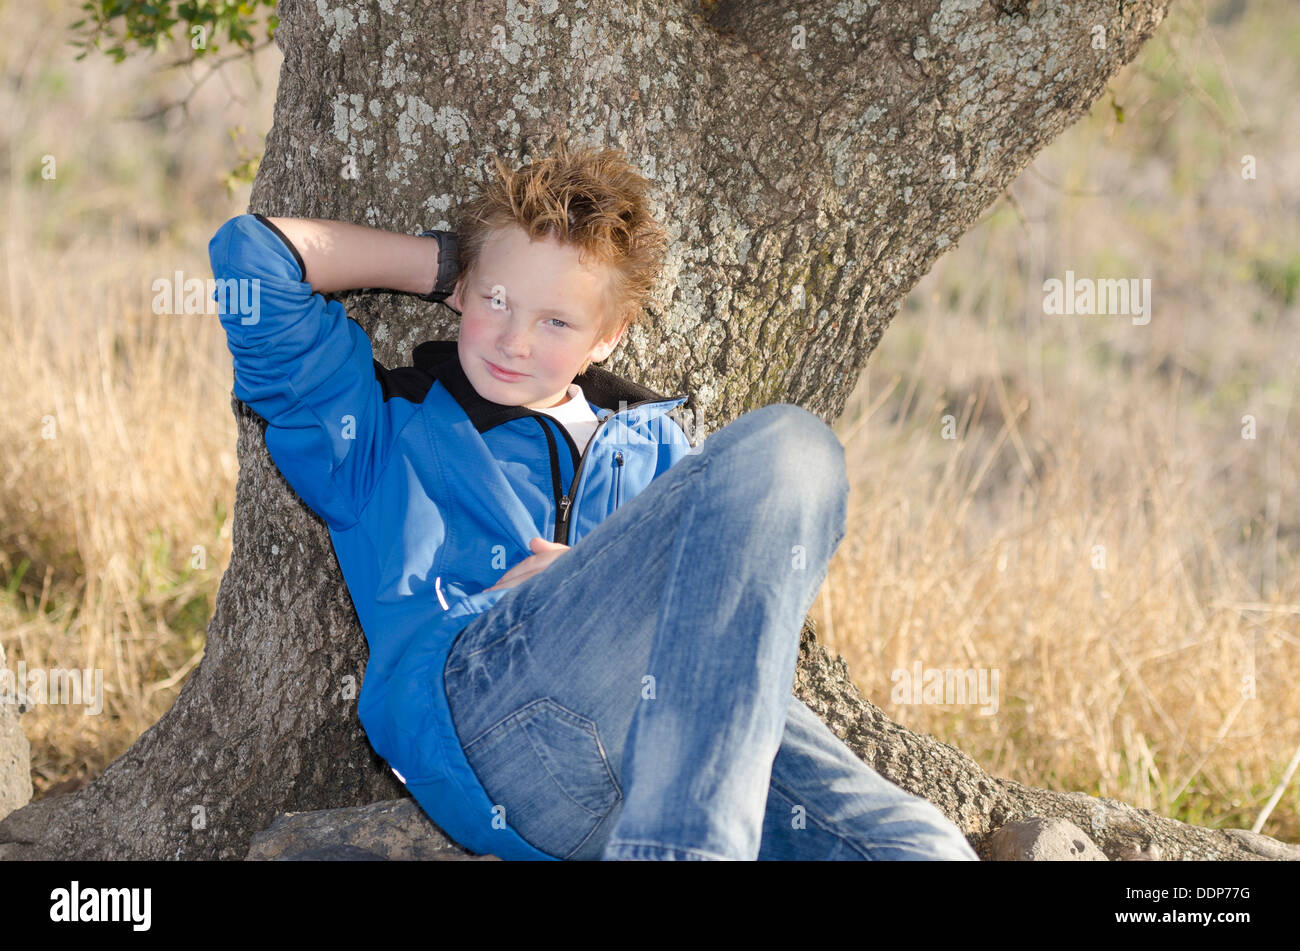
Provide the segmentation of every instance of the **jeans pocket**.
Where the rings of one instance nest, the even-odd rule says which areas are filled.
[[[503,809],[502,818],[516,833],[540,851],[564,860],[577,852],[622,798],[594,722],[564,707],[550,697],[542,697],[509,715],[464,747],[466,758],[491,802]]]

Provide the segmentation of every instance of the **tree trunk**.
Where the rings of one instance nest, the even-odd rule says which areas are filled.
[[[281,0],[277,41],[285,54],[275,112],[249,209],[270,215],[337,218],[404,232],[455,227],[454,209],[484,180],[491,150],[513,161],[545,151],[562,130],[576,140],[622,146],[656,184],[673,241],[663,300],[646,325],[631,330],[608,367],[665,392],[694,392],[693,442],[756,406],[786,400],[833,421],[905,294],[1046,144],[1086,111],[1162,20],[1168,0],[982,3],[966,0],[909,4],[741,2],[676,5],[540,3],[340,3],[329,10],[305,0]],[[406,795],[367,742],[355,710],[367,651],[323,524],[289,490],[264,449],[262,422],[237,400],[239,427],[235,543],[200,662],[169,711],[97,779],[75,793],[34,802],[0,822],[0,858],[244,858],[251,838],[279,813],[359,805]],[[1067,816],[1088,824],[1094,799],[1035,790],[988,777],[959,750],[900,728],[859,696],[844,667],[807,642],[795,688],[864,759],[893,781],[935,802],[978,843],[999,824],[1022,815]],[[408,364],[415,343],[457,333],[452,312],[399,294],[365,293],[345,297],[385,365]],[[1192,828],[1115,804],[1100,843],[1109,852],[1155,839],[1186,857],[1242,857],[1251,853],[1223,834]]]

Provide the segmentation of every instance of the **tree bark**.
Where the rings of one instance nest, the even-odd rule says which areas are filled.
[[[750,409],[785,400],[834,421],[904,295],[1048,142],[1085,112],[1162,21],[1168,0],[1054,2],[949,0],[913,4],[732,2],[677,5],[465,2],[323,4],[282,0],[277,41],[285,54],[272,126],[249,208],[268,215],[336,218],[404,232],[455,227],[455,208],[483,182],[491,150],[511,161],[542,152],[566,129],[573,140],[621,146],[653,181],[673,241],[661,296],[645,325],[632,330],[607,366],[661,391],[694,393],[688,425],[693,443]],[[166,715],[87,787],[30,804],[0,822],[0,858],[177,859],[245,857],[251,837],[280,813],[360,805],[406,795],[366,741],[355,711],[367,651],[323,524],[287,487],[265,451],[262,421],[234,399],[239,428],[234,550],[207,633],[206,654]],[[1095,799],[1028,788],[988,777],[965,753],[894,724],[856,692],[845,668],[806,642],[795,688],[870,765],[938,805],[977,843],[1004,821],[1027,815],[1066,816],[1088,824]],[[387,366],[407,363],[416,343],[457,333],[452,312],[400,295],[354,292],[343,297]],[[1100,843],[1108,853],[1153,840],[1184,857],[1233,858],[1256,854],[1233,839],[1113,804]]]

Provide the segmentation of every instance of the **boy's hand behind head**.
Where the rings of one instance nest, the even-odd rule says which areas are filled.
[[[538,536],[530,539],[529,546],[533,554],[508,570],[497,583],[485,590],[503,589],[513,587],[546,569],[553,561],[570,548],[570,546],[552,542]]]

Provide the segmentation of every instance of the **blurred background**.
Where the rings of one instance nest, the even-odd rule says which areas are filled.
[[[991,773],[1034,786],[1104,795],[1202,826],[1253,827],[1300,747],[1300,537],[1297,369],[1300,362],[1300,128],[1287,119],[1300,86],[1300,4],[1286,0],[1179,0],[1165,24],[1082,121],[1053,142],[907,297],[835,427],[847,450],[853,486],[848,532],[812,612],[823,641],[844,657],[861,691],[895,720],[964,749]],[[37,798],[87,783],[165,712],[199,657],[230,547],[236,465],[230,355],[216,319],[152,313],[153,281],[175,273],[210,276],[206,243],[224,220],[243,212],[271,120],[280,55],[273,45],[180,66],[185,46],[115,61],[97,50],[78,62],[71,4],[0,4],[0,171],[0,327],[8,344],[0,393],[0,635],[9,668],[103,668],[106,697],[98,717],[76,706],[34,705],[24,716]],[[1152,279],[1152,320],[1043,314],[1043,281],[1079,277]],[[917,667],[998,672],[997,705],[902,702],[897,673]],[[1300,842],[1300,781],[1292,780],[1261,826],[1265,834]]]

